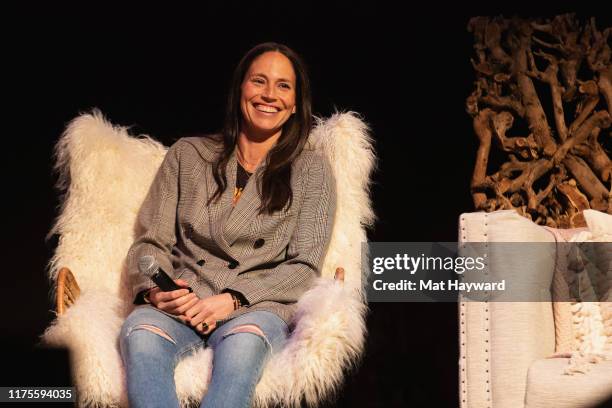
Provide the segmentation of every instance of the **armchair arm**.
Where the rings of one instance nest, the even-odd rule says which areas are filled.
[[[56,310],[58,315],[62,314],[76,301],[80,294],[80,289],[76,279],[68,267],[62,267],[58,275],[56,290]],[[344,280],[344,269],[341,267],[337,267],[334,279],[343,282]]]
[[[523,407],[528,369],[534,361],[551,355],[555,348],[555,330],[550,293],[542,293],[539,301],[522,302],[500,301],[471,301],[461,298],[459,304],[459,335],[460,351],[459,368],[460,408],[468,408],[485,406],[504,407]],[[459,225],[460,229],[459,242],[548,242],[554,245],[554,237],[547,231],[512,211],[498,211],[491,213],[470,213],[461,215]],[[555,261],[551,259],[536,267],[528,262],[521,262],[521,258],[510,251],[503,251],[491,245],[487,259],[487,271],[493,279],[520,272],[541,276],[551,282]]]
[[[56,287],[56,310],[58,315],[62,314],[76,301],[80,294],[80,289],[76,279],[68,267],[62,267],[59,272]],[[334,279],[343,282],[344,280],[344,269],[341,267],[337,267]]]
[[[57,280],[56,293],[56,310],[58,315],[62,314],[76,301],[80,294],[80,289],[76,279],[68,267],[64,267],[60,269]]]

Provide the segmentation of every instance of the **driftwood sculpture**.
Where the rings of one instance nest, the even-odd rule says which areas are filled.
[[[516,18],[476,17],[469,20],[468,29],[474,36],[476,57],[471,61],[476,74],[475,88],[466,101],[467,112],[473,117],[473,128],[480,143],[471,184],[472,199],[477,210],[492,211],[500,209],[514,209],[539,224],[560,228],[584,226],[583,210],[591,208],[612,214],[612,165],[610,161],[612,112],[611,28],[598,29],[594,18],[583,24],[572,14],[566,14],[544,21]],[[487,175],[488,161],[500,163],[495,172]],[[493,142],[500,148],[490,151]]]

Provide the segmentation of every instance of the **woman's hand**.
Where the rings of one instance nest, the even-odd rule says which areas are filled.
[[[216,327],[216,322],[225,318],[234,310],[234,304],[230,293],[224,293],[217,295],[208,297],[204,299],[199,299],[185,311],[184,315],[188,324],[194,328],[201,334],[210,334]],[[207,330],[203,330],[203,324],[204,322],[208,324]]]
[[[199,299],[194,293],[190,293],[187,289],[180,289],[163,293],[160,288],[156,287],[149,291],[149,299],[152,304],[159,309],[171,314],[177,315],[182,320],[186,322],[185,316],[181,316],[186,311],[196,304]],[[185,288],[189,286],[187,282],[181,279],[177,279],[173,281],[178,285]]]

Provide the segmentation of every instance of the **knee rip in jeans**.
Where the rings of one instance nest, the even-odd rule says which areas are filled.
[[[133,330],[147,330],[156,334],[168,340],[174,344],[176,345],[176,342],[165,332],[161,329],[155,326],[147,324],[140,324],[133,327]]]
[[[226,332],[225,337],[231,334],[245,332],[252,333],[257,335],[262,338],[267,342],[268,341],[260,327],[254,324],[242,324],[244,325],[239,325],[230,330],[227,334]]]

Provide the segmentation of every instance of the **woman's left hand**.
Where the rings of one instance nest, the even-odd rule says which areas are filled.
[[[210,334],[216,327],[216,322],[225,318],[234,310],[234,304],[231,296],[228,292],[222,294],[216,295],[201,299],[185,312],[186,322],[188,324],[201,334]],[[203,323],[207,323],[209,327],[205,330],[203,330]]]

